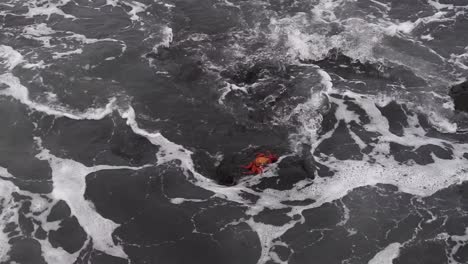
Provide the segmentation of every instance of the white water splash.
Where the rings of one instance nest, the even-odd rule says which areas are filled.
[[[4,45],[0,45],[0,58],[4,60],[0,63],[6,66],[8,70],[12,71],[11,70],[21,63],[24,62],[23,56],[17,51],[12,48],[12,47]]]

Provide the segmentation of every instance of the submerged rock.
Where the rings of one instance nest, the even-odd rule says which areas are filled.
[[[253,63],[247,64],[237,64],[231,69],[221,72],[221,76],[228,79],[231,82],[237,85],[250,85],[255,83],[262,79],[265,79],[269,77],[283,79],[287,80],[291,78],[290,73],[290,69],[280,61],[273,61],[261,61]]]
[[[459,84],[452,86],[449,93],[450,97],[454,100],[455,110],[461,111],[468,112],[468,81],[466,81]]]

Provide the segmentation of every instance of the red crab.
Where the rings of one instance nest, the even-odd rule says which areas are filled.
[[[265,155],[265,153],[258,153],[253,161],[247,165],[242,167],[249,170],[249,172],[244,172],[244,174],[254,174],[254,175],[263,173],[263,169],[268,165],[277,161],[278,157],[270,152],[268,150]]]

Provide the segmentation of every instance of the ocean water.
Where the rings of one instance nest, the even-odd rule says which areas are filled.
[[[5,0],[0,3],[0,184],[0,263],[97,264],[210,264],[355,264],[468,263],[468,114],[456,111],[448,90],[468,76],[468,1],[462,0],[161,0]],[[240,166],[254,159],[257,152],[271,151],[281,158],[259,175],[244,175]]]

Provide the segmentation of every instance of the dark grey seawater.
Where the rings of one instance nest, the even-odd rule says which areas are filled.
[[[468,73],[468,2],[464,0],[151,0],[1,0],[0,13],[0,263],[35,264],[309,264],[415,264],[468,263],[468,143],[467,86],[460,86],[449,93],[450,87],[464,81]],[[240,167],[254,158],[255,153],[270,150],[281,157],[261,175],[244,176]]]

